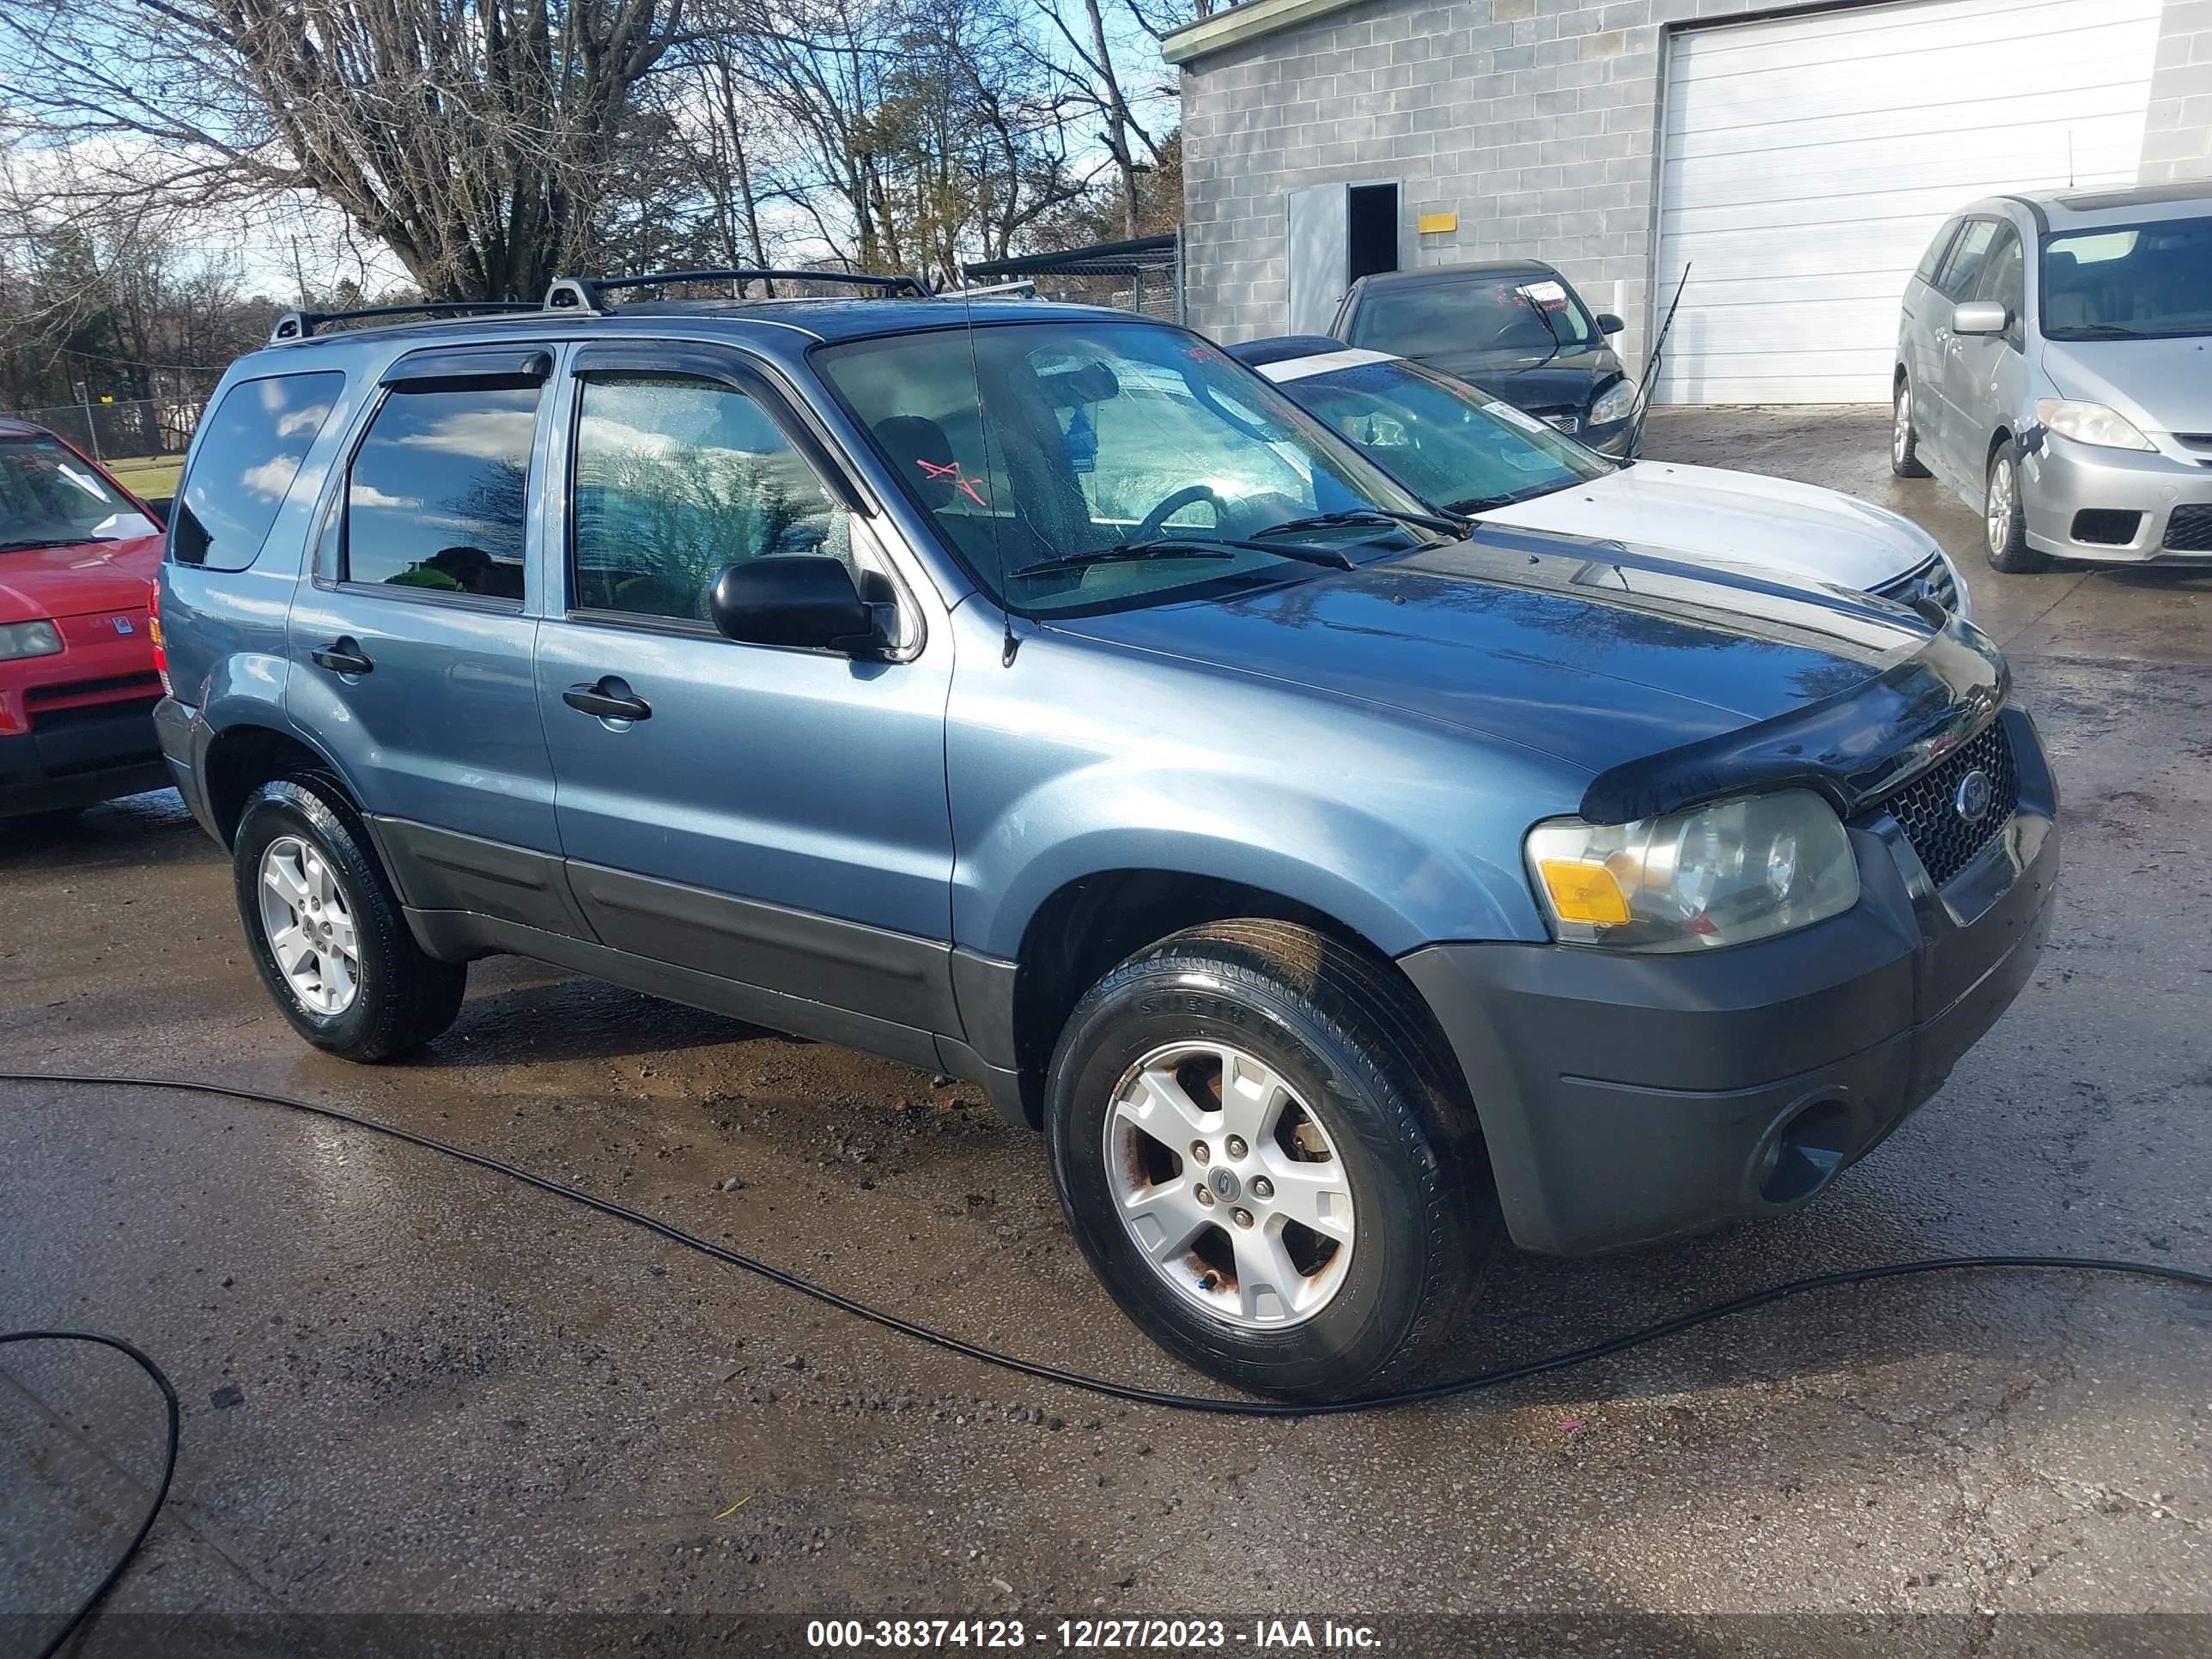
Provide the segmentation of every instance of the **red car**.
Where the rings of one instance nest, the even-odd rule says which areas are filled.
[[[170,785],[152,724],[152,710],[161,692],[148,609],[150,585],[161,559],[163,531],[152,509],[122,488],[103,469],[48,430],[0,419],[0,819],[70,811],[96,801]]]

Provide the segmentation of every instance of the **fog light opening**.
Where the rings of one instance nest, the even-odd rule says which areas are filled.
[[[1843,1167],[1850,1142],[1852,1115],[1844,1102],[1832,1099],[1812,1103],[1799,1110],[1781,1127],[1770,1145],[1766,1170],[1759,1184],[1760,1197],[1771,1204],[1790,1204],[1808,1198],[1826,1186]]]

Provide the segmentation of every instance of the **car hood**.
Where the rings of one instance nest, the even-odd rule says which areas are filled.
[[[2212,433],[2212,341],[2203,337],[2131,341],[2045,341],[2043,360],[2045,372],[2065,398],[2107,404],[2146,432]]]
[[[1848,702],[1917,659],[1936,635],[1917,615],[1884,602],[1753,573],[1721,572],[1592,541],[1486,525],[1473,538],[1224,600],[1187,602],[1053,622],[1066,631],[1393,708],[1546,753],[1598,775],[1686,745],[1733,743],[1746,729]],[[1905,691],[1911,713],[1882,693],[1884,708],[1845,722],[1844,769],[1863,771],[1868,757],[1912,740],[1899,726],[1948,723],[1956,696],[1925,689]],[[1989,659],[1965,677],[1994,682],[2001,659],[1968,628],[1946,629]]]
[[[0,552],[0,623],[64,617],[95,612],[143,610],[147,605],[149,584],[158,572],[164,542],[160,535],[127,540]]]
[[[1738,471],[1644,460],[1611,474],[1481,514],[1486,520],[1583,536],[1632,535],[1638,548],[1733,565],[1760,567],[1845,587],[1870,590],[1923,566],[1941,550],[1927,534],[1895,514],[1831,489]]]
[[[1597,346],[1578,351],[1564,351],[1551,359],[1522,350],[1422,354],[1414,360],[1467,381],[1518,407],[1534,410],[1568,407],[1578,411],[1586,406],[1595,386],[1620,372],[1620,360],[1609,347]]]

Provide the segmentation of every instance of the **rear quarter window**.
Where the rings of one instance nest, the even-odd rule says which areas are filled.
[[[338,401],[346,380],[343,373],[326,372],[275,375],[239,381],[230,387],[205,421],[173,512],[169,554],[177,562],[220,570],[244,570],[254,562],[306,456]]]

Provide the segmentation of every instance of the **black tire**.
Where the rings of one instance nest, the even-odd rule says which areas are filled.
[[[1928,468],[1918,460],[1917,424],[1912,413],[1914,402],[1909,375],[1899,374],[1893,389],[1892,461],[1893,474],[1900,477],[1923,478],[1931,476]]]
[[[1045,1121],[1056,1183],[1071,1230],[1108,1291],[1141,1329],[1188,1364],[1243,1389],[1291,1399],[1327,1400],[1372,1393],[1418,1375],[1461,1330],[1498,1236],[1494,1194],[1476,1121],[1425,1007],[1389,968],[1304,927],[1248,919],[1197,927],[1155,944],[1113,969],[1082,998],[1066,1021],[1049,1069]],[[1104,1140],[1114,1099],[1140,1060],[1176,1042],[1226,1038],[1272,1069],[1318,1120],[1342,1164],[1355,1219],[1353,1247],[1333,1295],[1301,1322],[1274,1329],[1219,1317],[1151,1265],[1118,1212]],[[1197,1172],[1178,1159],[1173,1182]],[[1182,1255],[1173,1270],[1189,1273],[1193,1255]],[[1234,1249],[1225,1221],[1218,1243]]]
[[[249,946],[265,987],[295,1029],[312,1045],[349,1060],[373,1063],[409,1052],[446,1031],[456,1018],[466,988],[466,965],[441,962],[423,953],[407,927],[398,899],[362,823],[339,790],[322,778],[301,775],[276,780],[258,788],[246,802],[234,842],[234,890]],[[359,969],[351,1003],[336,1013],[319,1012],[301,1000],[279,967],[263,923],[259,888],[263,855],[274,841],[295,836],[313,848],[331,871],[353,920]]]
[[[2019,471],[2020,451],[2016,443],[2007,438],[1991,453],[1986,471],[1984,515],[1984,540],[1986,560],[1994,569],[2008,574],[2038,574],[2051,568],[2051,556],[2030,547],[2026,540],[2023,503]],[[2001,468],[2006,470],[2010,482],[2006,497],[2010,507],[2000,515],[1997,496]]]

